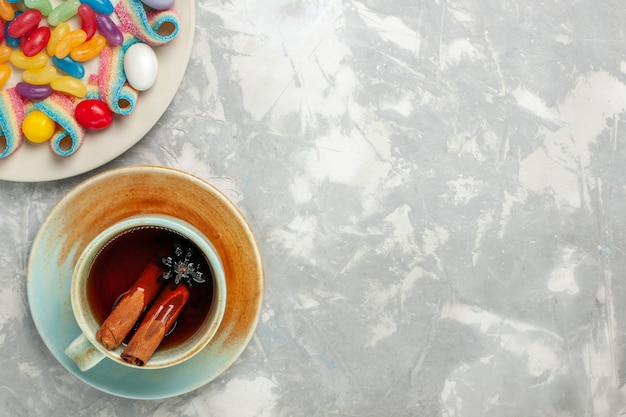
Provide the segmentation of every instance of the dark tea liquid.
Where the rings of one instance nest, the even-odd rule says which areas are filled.
[[[172,347],[184,341],[193,335],[201,325],[210,311],[213,297],[212,276],[210,266],[199,249],[185,238],[170,230],[153,227],[141,227],[132,229],[117,237],[104,247],[94,261],[87,282],[87,293],[91,308],[98,322],[102,323],[109,315],[118,299],[129,290],[145,267],[150,262],[160,263],[161,256],[172,255],[175,242],[180,242],[185,249],[189,243],[194,249],[194,262],[198,262],[199,270],[205,275],[206,283],[194,283],[189,292],[190,296],[186,304],[181,311],[173,328],[165,337],[159,347],[161,349]],[[161,285],[172,285],[172,282],[165,282]],[[131,340],[132,332],[125,341]]]

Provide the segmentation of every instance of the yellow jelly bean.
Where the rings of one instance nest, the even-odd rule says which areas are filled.
[[[4,45],[0,46],[0,64],[4,64],[8,61],[10,57],[12,52],[12,48],[8,46]]]
[[[22,131],[27,139],[35,143],[41,143],[49,140],[54,134],[56,127],[55,122],[43,112],[39,110],[34,110],[26,115],[22,123]]]
[[[64,36],[60,38],[56,46],[55,53],[54,55],[59,58],[63,58],[67,56],[70,52],[73,49],[84,42],[87,37],[86,32],[80,29],[76,29],[69,32]]]
[[[11,68],[9,65],[5,64],[0,64],[0,87],[1,89],[10,77],[11,73]]]
[[[53,29],[49,40],[46,47],[47,53],[51,56],[55,55],[56,48],[59,40],[69,33],[71,30],[70,24],[66,22],[62,22]]]
[[[24,82],[35,85],[43,85],[48,84],[57,77],[57,71],[55,67],[49,65],[42,68],[36,69],[30,69],[23,72],[22,77]]]
[[[61,76],[54,79],[50,84],[53,90],[65,93],[70,94],[76,97],[81,98],[85,96],[87,92],[87,88],[85,84],[78,79],[70,76]]]
[[[97,35],[88,41],[85,42],[72,49],[70,55],[73,60],[81,62],[90,60],[94,58],[99,55],[106,45],[107,41],[105,37],[101,35]]]
[[[0,17],[3,19],[7,22],[13,20],[15,16],[15,11],[10,3],[5,0],[0,0]]]
[[[48,57],[45,52],[41,52],[36,55],[32,57],[26,57],[23,52],[14,50],[11,54],[10,58],[10,62],[17,67],[25,70],[30,69],[34,69],[43,68],[48,61]]]

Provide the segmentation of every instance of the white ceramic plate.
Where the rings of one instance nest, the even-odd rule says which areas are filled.
[[[109,127],[101,131],[90,131],[80,149],[74,154],[68,157],[61,157],[54,154],[47,144],[32,144],[25,140],[21,147],[8,157],[0,160],[0,180],[27,182],[45,181],[66,178],[92,170],[112,160],[137,143],[160,118],[174,97],[183,78],[192,47],[195,25],[195,15],[194,0],[176,0],[173,8],[179,13],[181,19],[178,36],[164,46],[155,47],[159,63],[159,70],[156,82],[150,90],[140,92],[134,111],[129,116],[116,116]]]
[[[118,396],[137,399],[159,399],[186,393],[211,381],[228,368],[242,353],[252,338],[260,316],[264,290],[264,274],[260,251],[250,226],[234,204],[212,185],[191,175],[171,168],[140,166],[115,169],[94,176],[80,184],[68,193],[50,213],[36,236],[31,252],[28,271],[27,292],[31,314],[39,334],[54,357],[76,377],[99,390]],[[105,359],[89,371],[81,372],[73,361],[64,354],[65,347],[81,333],[72,313],[70,297],[70,284],[75,263],[88,242],[109,226],[127,217],[148,213],[176,216],[192,224],[211,240],[223,263],[227,288],[227,301],[223,320],[215,336],[201,352],[182,364],[162,369],[135,369]]]

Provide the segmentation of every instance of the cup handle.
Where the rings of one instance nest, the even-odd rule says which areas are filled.
[[[72,341],[65,350],[65,354],[73,360],[81,371],[87,371],[100,362],[105,356],[105,355],[96,348],[82,332],[77,338]]]

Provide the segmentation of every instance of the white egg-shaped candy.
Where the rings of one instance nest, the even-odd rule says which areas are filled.
[[[156,10],[164,10],[168,9],[172,7],[175,1],[176,0],[142,0],[142,1],[145,5],[150,7]]]
[[[155,83],[158,71],[158,59],[153,49],[148,45],[144,43],[135,43],[128,48],[124,56],[124,70],[128,83],[134,88],[139,91],[144,91],[150,88]]]

